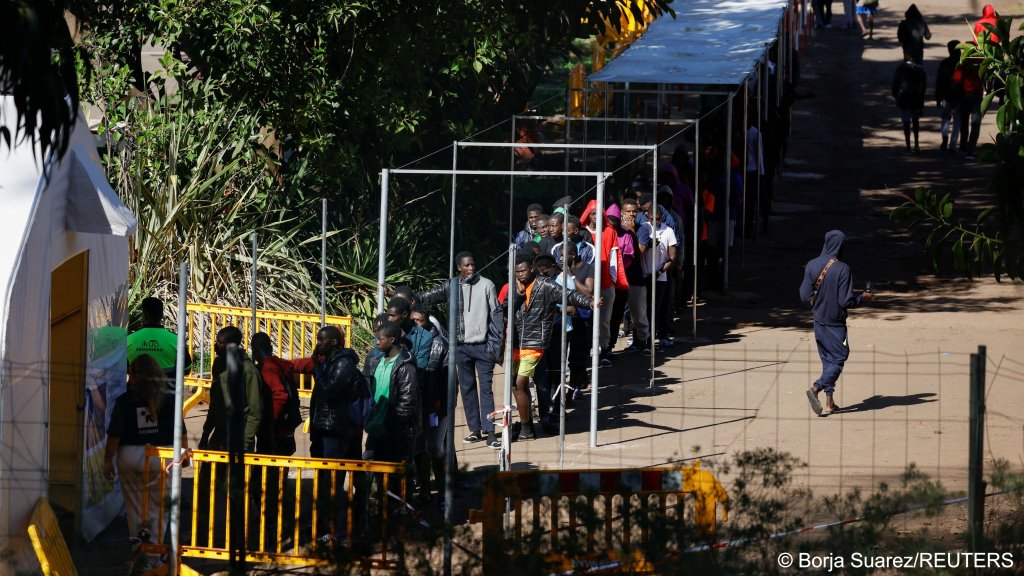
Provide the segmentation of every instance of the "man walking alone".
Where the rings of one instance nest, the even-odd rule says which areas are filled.
[[[812,306],[815,339],[823,368],[820,378],[807,390],[807,396],[813,410],[817,415],[829,415],[840,409],[833,401],[835,386],[849,355],[848,336],[846,321],[848,309],[856,307],[872,300],[873,294],[869,291],[855,295],[852,290],[852,274],[848,265],[840,261],[846,234],[838,230],[827,232],[821,254],[806,264],[803,282],[800,287],[800,299]],[[822,391],[826,393],[827,405],[822,407],[817,395]]]

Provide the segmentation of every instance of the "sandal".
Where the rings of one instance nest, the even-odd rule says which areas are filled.
[[[812,410],[816,413],[814,414],[821,416],[823,412],[822,406],[813,389],[810,388],[806,390],[806,394]]]

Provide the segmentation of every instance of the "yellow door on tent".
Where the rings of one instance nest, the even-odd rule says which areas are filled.
[[[50,502],[74,514],[76,532],[80,524],[83,430],[86,354],[89,251],[84,251],[69,258],[51,272],[50,310],[48,446],[48,490]]]

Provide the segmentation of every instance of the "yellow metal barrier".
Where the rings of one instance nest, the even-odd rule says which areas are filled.
[[[78,574],[62,534],[56,517],[46,498],[40,498],[31,516],[28,531],[31,542],[44,576],[74,576]]]
[[[347,558],[373,569],[397,569],[404,534],[404,523],[389,517],[389,510],[403,510],[406,492],[405,466],[401,464],[355,460],[292,458],[244,454],[244,485],[239,488],[230,486],[229,453],[220,451],[193,451],[192,488],[187,489],[183,478],[182,528],[180,558],[230,559],[233,551],[241,550],[245,561],[300,566],[329,566],[337,563],[336,551],[339,546],[351,551]],[[230,499],[233,495],[244,499],[244,543],[232,542],[229,528],[232,524]],[[173,454],[172,448],[147,447],[147,456],[159,458],[160,470],[150,470],[148,457],[143,479],[147,485],[151,474],[165,474]],[[166,507],[161,507],[156,544],[164,541]],[[169,482],[162,482],[160,496],[161,502],[168,502]],[[166,554],[166,546],[154,545],[143,549]],[[147,510],[148,494],[143,493],[142,510]]]
[[[716,530],[716,506],[728,498],[723,486],[697,462],[693,467],[622,470],[530,471],[497,473],[487,479],[482,510],[470,511],[470,521],[483,523],[483,572],[488,575],[522,573],[528,563],[544,562],[544,569],[566,574],[582,569],[589,572],[600,565],[602,573],[652,574],[657,570],[644,556],[645,552],[654,552],[663,557],[680,551],[682,527],[693,526],[698,537],[712,539]],[[503,526],[507,498],[509,508],[508,531]],[[723,508],[722,520],[727,521],[727,511]]]
[[[215,355],[214,347],[216,332],[229,325],[237,326],[241,330],[246,349],[253,333],[252,309],[206,304],[188,303],[186,308],[188,316],[188,348],[193,355],[193,372],[185,380],[185,385],[198,387],[196,393],[186,400],[184,410],[185,414],[201,401],[207,401],[212,378],[209,368]],[[276,355],[287,360],[311,357],[316,344],[316,333],[320,327],[320,315],[316,314],[258,310],[256,332],[262,331],[270,336]],[[326,316],[326,323],[343,329],[346,346],[351,346],[351,316]],[[309,397],[312,391],[312,378],[300,374],[298,384],[299,396]]]

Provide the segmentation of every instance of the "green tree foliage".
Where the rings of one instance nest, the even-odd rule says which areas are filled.
[[[133,279],[136,299],[175,283],[177,261],[193,262],[194,295],[208,301],[244,303],[249,262],[244,239],[254,229],[263,239],[261,276],[279,284],[266,286],[261,305],[308,309],[318,300],[319,206],[321,197],[330,202],[328,265],[334,289],[329,291],[331,310],[369,315],[376,287],[378,175],[381,168],[398,165],[522,110],[539,81],[578,39],[603,31],[595,22],[619,22],[622,10],[666,10],[667,0],[407,2],[220,0],[200,3],[164,0],[142,3],[112,3],[93,6],[84,22],[83,45],[89,56],[80,65],[82,80],[92,77],[85,100],[97,103],[102,111],[100,130],[108,140],[107,174],[139,217],[140,229],[133,254]],[[432,281],[445,272],[449,205],[425,201],[421,183],[397,182],[392,186],[390,220],[389,283]],[[142,70],[140,52],[167,49],[156,74]],[[476,223],[494,223],[493,214],[483,213]]]
[[[53,146],[61,155],[66,148],[79,107],[75,65],[75,51],[69,28],[64,16],[66,2],[59,0],[0,0],[0,94],[9,94],[13,96],[18,113],[16,118],[6,118],[0,109],[0,151],[27,138],[43,158]]]
[[[961,65],[978,66],[981,77],[989,88],[982,103],[983,113],[991,107],[994,97],[1000,96],[1003,102],[996,112],[997,133],[994,141],[982,145],[981,160],[992,164],[993,174],[989,182],[992,204],[980,212],[973,223],[966,223],[954,215],[954,202],[950,194],[939,197],[932,189],[917,189],[906,203],[894,210],[892,218],[913,227],[924,223],[933,226],[926,245],[932,253],[936,266],[943,254],[950,253],[957,271],[969,278],[991,273],[997,280],[1005,276],[1015,280],[1024,277],[1024,123],[1024,100],[1021,93],[1024,75],[1024,36],[1011,37],[1012,18],[999,17],[995,26],[986,25],[987,31],[981,33],[977,43],[960,44]],[[999,41],[992,41],[990,33],[995,33]]]

